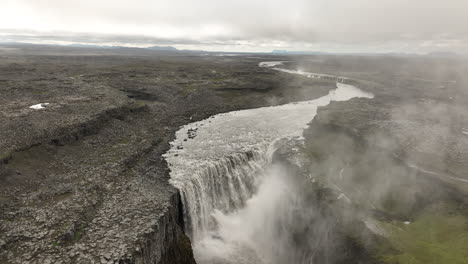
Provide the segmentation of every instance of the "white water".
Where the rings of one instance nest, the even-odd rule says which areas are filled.
[[[373,98],[372,94],[366,93],[351,85],[337,83],[337,89],[318,99],[272,107],[267,107],[248,110],[237,111],[216,115],[210,118],[184,126],[178,132],[170,150],[164,155],[171,170],[171,183],[180,190],[184,209],[186,229],[193,243],[195,256],[198,263],[279,263],[278,256],[286,257],[289,253],[288,231],[281,227],[280,223],[289,222],[287,218],[293,210],[300,210],[302,206],[294,195],[294,184],[290,184],[286,173],[279,168],[272,168],[270,163],[271,155],[275,149],[274,142],[279,138],[300,136],[304,127],[314,118],[318,107],[327,105],[332,101],[344,101],[356,97]]]
[[[317,73],[305,72],[301,70],[292,70],[280,68],[272,68],[275,70],[292,74],[296,74],[305,76],[309,78],[320,79],[332,79],[337,81],[338,82],[344,82],[347,80],[349,80],[349,78],[341,76],[330,75]]]
[[[258,66],[261,67],[272,67],[282,65],[286,62],[290,62],[288,61],[269,61],[267,62],[260,62]]]

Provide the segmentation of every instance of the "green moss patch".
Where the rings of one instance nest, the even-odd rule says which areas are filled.
[[[384,224],[385,228],[390,234],[390,242],[397,251],[391,254],[383,254],[381,257],[384,263],[397,264],[468,264],[468,219],[462,212],[458,212],[456,208],[443,204],[439,204],[427,210],[415,219],[415,221],[409,224],[400,223]]]

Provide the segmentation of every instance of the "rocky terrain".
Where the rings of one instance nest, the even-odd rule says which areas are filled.
[[[337,263],[467,263],[468,221],[468,176],[467,172],[468,148],[466,105],[466,66],[456,61],[437,61],[415,58],[403,64],[407,69],[402,76],[400,67],[386,70],[383,78],[378,78],[382,73],[367,74],[366,81],[361,81],[363,73],[342,73],[376,95],[374,99],[354,99],[344,102],[335,102],[326,107],[320,108],[309,128],[304,131],[305,144],[290,140],[278,153],[289,167],[296,168],[295,177],[312,178],[316,189],[329,192],[332,199],[316,199],[309,204],[320,204],[319,209],[341,212],[331,219],[338,223],[334,227],[341,236],[333,246],[339,248],[345,242],[353,241],[346,248],[351,250],[336,250],[344,254],[334,255]],[[416,69],[407,65],[418,61],[422,63]],[[367,227],[364,232],[355,228],[363,225]],[[325,249],[318,249],[318,253],[325,254]],[[351,251],[352,260],[346,259]],[[393,79],[392,75],[401,77]],[[376,71],[383,69],[376,67]]]
[[[189,242],[183,231],[179,197],[176,190],[168,182],[168,169],[161,155],[167,150],[175,132],[181,125],[205,118],[216,113],[314,98],[325,94],[335,86],[333,82],[320,81],[259,68],[258,63],[263,58],[207,56],[179,53],[109,51],[72,48],[57,49],[53,47],[28,45],[3,48],[0,52],[0,196],[0,263],[194,263]]]
[[[126,49],[59,48],[31,45],[5,46],[0,51],[0,263],[194,263],[190,242],[184,233],[180,198],[175,188],[170,185],[167,165],[161,157],[180,126],[223,112],[318,98],[336,86],[334,78],[309,78],[259,67],[258,62],[286,60],[285,68],[346,77],[346,81],[376,95],[374,99],[355,99],[345,102],[335,102],[319,110],[310,127],[304,133],[305,145],[290,141],[276,155],[278,162],[287,163],[293,175],[298,175],[298,190],[306,193],[304,202],[312,208],[321,210],[321,217],[308,219],[334,219],[329,223],[336,236],[332,247],[318,247],[317,259],[333,255],[335,263],[467,263],[467,159],[468,155],[467,80],[468,65],[464,59],[449,58],[378,56],[314,56],[289,57],[261,55],[223,56],[207,54]],[[298,225],[295,234],[316,235],[321,229]],[[301,235],[294,237],[299,246]]]

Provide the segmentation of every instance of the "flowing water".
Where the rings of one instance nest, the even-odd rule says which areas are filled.
[[[198,263],[281,263],[291,258],[290,237],[288,227],[296,220],[290,219],[293,211],[300,210],[305,206],[297,195],[296,185],[292,183],[285,172],[280,168],[271,164],[271,157],[276,148],[275,143],[278,139],[301,136],[303,130],[314,117],[318,107],[327,105],[332,101],[344,101],[356,97],[373,98],[372,94],[366,93],[351,85],[337,83],[337,89],[330,91],[328,95],[313,100],[277,106],[230,112],[213,116],[210,118],[183,126],[177,133],[170,150],[164,155],[171,170],[171,183],[181,192],[186,228],[193,244],[195,257]],[[308,256],[293,256],[300,263],[307,263]],[[278,62],[262,65],[278,66]]]

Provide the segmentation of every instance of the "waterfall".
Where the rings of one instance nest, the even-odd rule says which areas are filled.
[[[195,242],[203,237],[203,235],[216,228],[216,224],[211,214],[216,210],[226,213],[240,209],[255,191],[264,169],[269,160],[264,151],[250,151],[243,153],[236,153],[228,157],[222,158],[212,165],[195,172],[190,180],[181,184],[173,183],[178,188],[179,188],[184,206],[184,217],[186,225],[186,231]]]
[[[289,208],[283,203],[298,200],[285,196],[284,192],[265,189],[265,185],[272,181],[270,168],[272,154],[275,150],[275,141],[285,137],[300,137],[303,129],[314,117],[318,107],[327,105],[332,101],[344,101],[356,97],[372,98],[373,95],[362,91],[352,85],[337,83],[337,89],[322,97],[315,100],[294,103],[278,106],[237,111],[216,115],[204,120],[183,126],[176,134],[176,139],[171,143],[172,147],[164,156],[171,170],[171,183],[181,192],[186,227],[185,228],[193,243],[196,258],[201,263],[213,263],[210,259],[212,251],[221,251],[216,256],[229,255],[230,262],[225,259],[219,263],[268,263],[264,257],[268,247],[259,247],[263,240],[248,241],[253,239],[252,234],[262,234],[262,228],[268,228],[272,232],[274,223],[279,223],[278,215],[270,212],[275,211],[274,201],[281,201],[282,208]],[[261,189],[268,196],[272,196],[271,202],[264,198],[260,204],[254,201]],[[236,221],[241,221],[249,235],[240,230]],[[232,239],[226,236],[236,237],[238,234],[242,239]],[[270,224],[262,227],[263,222]]]

